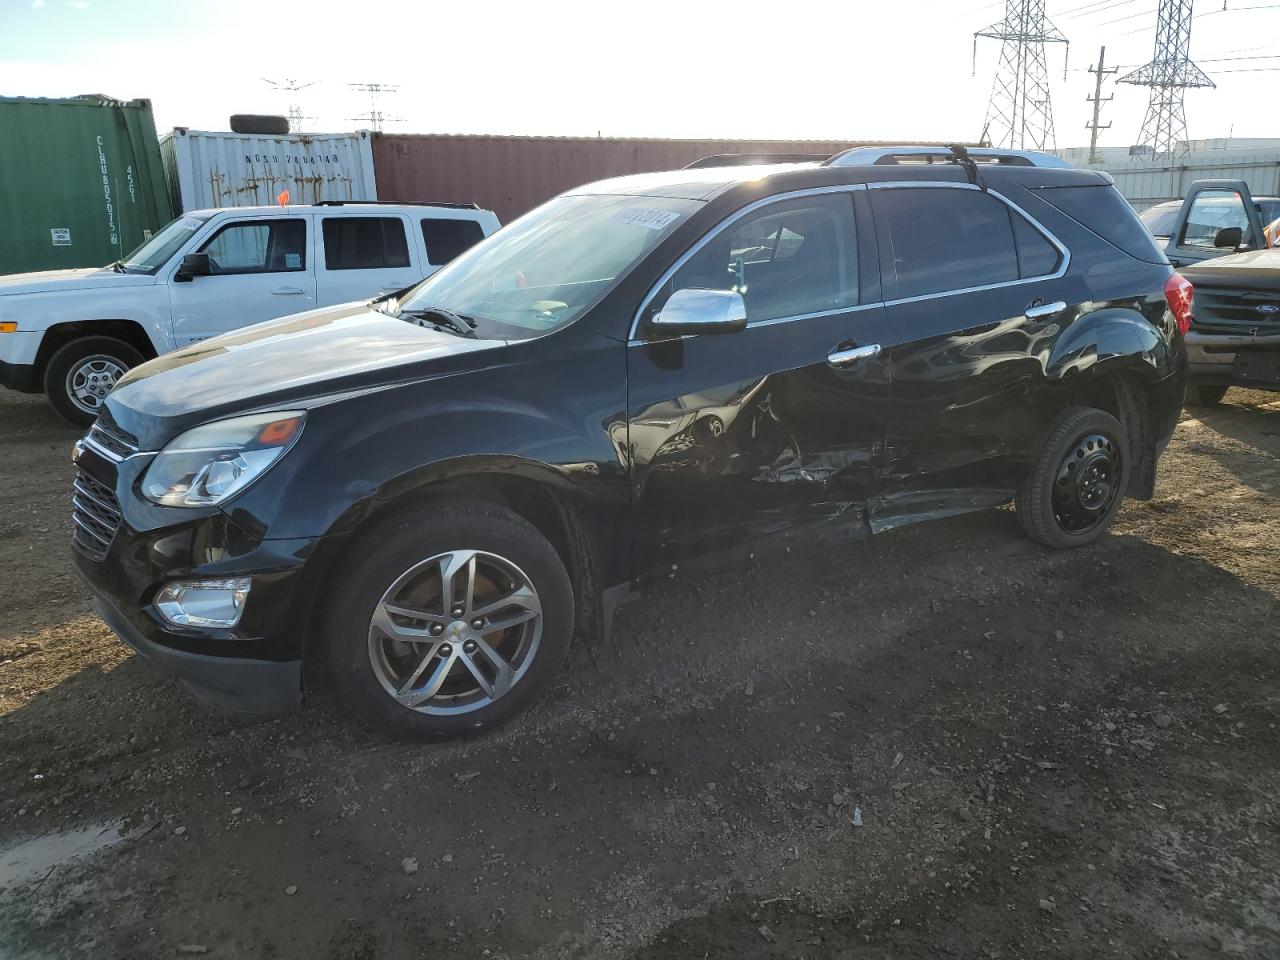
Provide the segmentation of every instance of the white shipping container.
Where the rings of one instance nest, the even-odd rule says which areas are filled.
[[[366,131],[344,134],[293,134],[274,136],[202,131],[175,128],[159,140],[168,188],[176,209],[184,212],[201,209],[275,204],[281,191],[288,190],[290,203],[313,203],[324,200],[377,200],[370,134]]]

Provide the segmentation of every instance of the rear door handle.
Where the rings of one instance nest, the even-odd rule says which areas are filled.
[[[285,286],[276,288],[271,291],[272,295],[303,295],[304,291],[302,288]]]
[[[877,344],[871,344],[863,346],[853,347],[843,349],[838,349],[829,354],[827,358],[828,364],[836,368],[846,367],[866,359],[874,358],[881,353],[881,346]]]
[[[1067,309],[1067,303],[1058,300],[1057,302],[1047,303],[1030,306],[1024,311],[1024,316],[1030,320],[1041,319],[1057,315]]]

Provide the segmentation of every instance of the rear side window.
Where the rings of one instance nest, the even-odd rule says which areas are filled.
[[[404,223],[399,217],[326,217],[323,222],[323,237],[325,264],[326,270],[338,270],[409,267],[410,263]]]
[[[1080,225],[1130,256],[1146,262],[1159,263],[1167,262],[1164,255],[1131,207],[1112,186],[1104,184],[1093,185],[1044,188],[1035,191],[1035,195],[1047,202]]]
[[[1013,225],[1019,263],[1020,277],[1025,278],[1045,277],[1052,274],[1057,270],[1061,257],[1059,250],[1037,229],[1024,217],[1010,209],[1010,215]]]
[[[444,265],[483,239],[484,235],[480,224],[473,220],[453,219],[423,218],[420,223],[427,250],[428,262],[433,265]]]
[[[980,191],[961,189],[900,188],[875,191],[875,202],[886,222],[897,278],[897,298],[907,298],[1018,280],[1020,275],[1010,211],[1006,204]]]

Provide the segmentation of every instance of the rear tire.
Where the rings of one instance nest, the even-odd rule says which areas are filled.
[[[111,336],[84,336],[72,340],[56,350],[46,365],[44,376],[44,389],[51,405],[66,420],[79,426],[88,426],[95,420],[107,395],[121,376],[128,370],[144,361],[143,355],[130,344]]]
[[[347,703],[364,719],[396,737],[437,742],[479,734],[507,722],[526,710],[551,683],[565,659],[574,629],[574,597],[569,577],[555,549],[533,525],[510,511],[494,505],[464,504],[424,508],[389,520],[357,544],[334,578],[323,645],[327,665]],[[446,572],[451,589],[446,603]]]
[[[1220,403],[1228,389],[1228,386],[1188,385],[1185,390],[1185,405],[1199,407],[1216,405]]]
[[[1054,548],[1078,547],[1095,541],[1112,523],[1122,504],[1130,473],[1129,440],[1122,424],[1109,414],[1096,408],[1074,407],[1060,413],[1016,497],[1016,511],[1025,533],[1033,540]]]

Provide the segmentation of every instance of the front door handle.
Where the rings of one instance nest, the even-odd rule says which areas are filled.
[[[271,291],[271,295],[303,295],[304,291],[302,288],[285,286],[276,288]]]
[[[1041,319],[1057,315],[1067,309],[1067,303],[1060,301],[1055,302],[1039,304],[1027,307],[1023,315],[1030,320]]]
[[[881,347],[878,343],[869,345],[837,349],[828,355],[827,360],[828,364],[834,367],[840,368],[849,366],[863,360],[877,357],[881,352]]]

